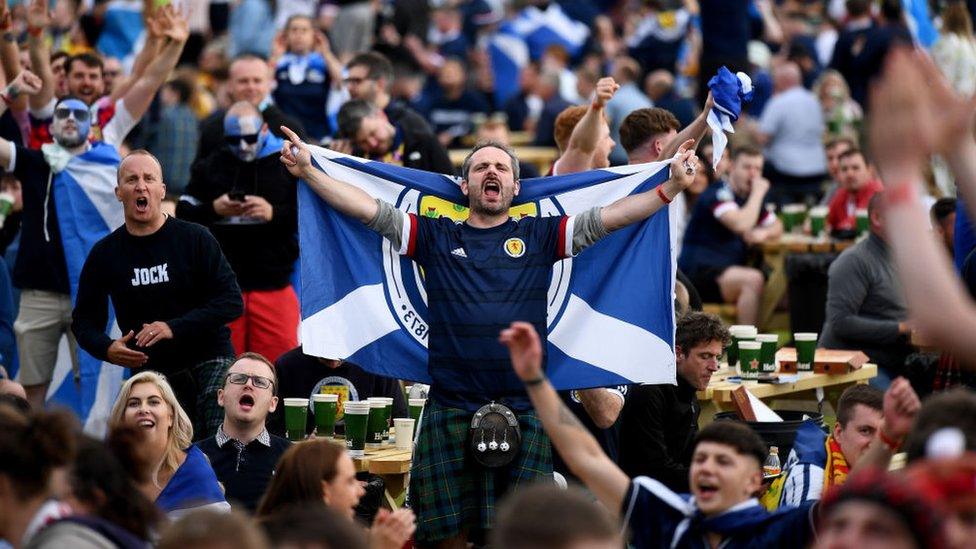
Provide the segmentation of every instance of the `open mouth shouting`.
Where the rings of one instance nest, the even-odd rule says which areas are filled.
[[[155,427],[156,423],[153,419],[148,417],[143,418],[138,420],[137,425],[139,428],[146,429],[151,429]]]
[[[239,405],[242,411],[246,412],[252,410],[254,406],[255,402],[254,397],[249,394],[245,394],[240,397],[239,401]]]
[[[719,490],[718,484],[709,480],[700,480],[695,484],[696,500],[707,502],[713,499],[717,494]]]
[[[497,179],[492,178],[486,180],[483,184],[483,194],[486,199],[496,200],[500,197],[501,191],[501,186]]]
[[[136,197],[135,203],[136,211],[139,213],[144,213],[148,211],[149,207],[149,202],[148,197],[144,196]]]

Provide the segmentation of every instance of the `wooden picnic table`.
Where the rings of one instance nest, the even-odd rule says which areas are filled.
[[[521,163],[528,162],[534,164],[542,174],[547,173],[552,163],[558,156],[558,149],[550,147],[515,146],[514,150]],[[457,167],[461,167],[466,156],[470,153],[470,149],[451,149],[448,151],[451,162]]]
[[[816,389],[830,389],[827,399],[835,410],[840,393],[849,386],[857,384],[865,384],[871,379],[877,376],[877,364],[866,364],[861,368],[842,375],[819,374],[812,372],[800,372],[795,383],[769,384],[751,380],[736,382],[727,380],[727,378],[737,375],[733,368],[724,367],[715,373],[706,389],[696,393],[701,407],[699,422],[701,427],[711,422],[715,413],[734,409],[732,402],[732,391],[743,385],[755,396],[761,400],[768,401],[776,399],[816,402]]]
[[[377,449],[366,447],[364,458],[352,458],[357,472],[366,472],[383,477],[385,484],[385,496],[386,504],[394,510],[403,504],[408,482],[412,456],[412,450],[396,448],[393,444],[389,444]]]
[[[531,145],[535,137],[532,132],[522,131],[509,131],[509,145],[515,147]],[[461,138],[461,143],[466,146],[472,146],[476,143],[477,135],[473,134],[469,134]]]
[[[782,300],[788,289],[788,282],[785,265],[785,257],[790,254],[813,253],[825,254],[830,253],[838,253],[853,245],[856,241],[844,240],[838,240],[827,237],[815,237],[805,234],[785,233],[776,240],[764,242],[761,246],[765,262],[771,269],[770,275],[766,282],[764,290],[759,325],[763,327],[769,327],[778,305]]]

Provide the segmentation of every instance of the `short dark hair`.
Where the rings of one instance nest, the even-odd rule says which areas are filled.
[[[686,352],[700,344],[715,341],[720,341],[724,347],[730,340],[730,335],[728,330],[723,324],[720,318],[714,314],[692,311],[685,314],[678,319],[676,327],[675,343]]]
[[[290,506],[278,509],[271,515],[264,518],[261,522],[268,536],[278,546],[292,545],[298,547],[321,547],[351,549],[364,549],[368,546],[365,530],[356,523],[334,510],[327,507],[321,502]]]
[[[379,108],[374,104],[365,100],[360,99],[358,100],[350,100],[343,104],[337,115],[338,135],[343,138],[354,139],[360,128],[363,119],[379,111]]]
[[[620,528],[604,507],[599,505],[581,490],[574,487],[564,490],[552,484],[536,484],[514,492],[503,500],[499,508],[495,527],[492,533],[492,547],[512,549],[564,549],[580,541],[599,541],[620,539]]]
[[[767,453],[767,446],[760,436],[748,426],[741,422],[733,420],[721,419],[712,422],[700,430],[696,438],[695,445],[705,442],[710,442],[725,445],[734,449],[738,454],[755,458],[758,467],[762,467]]]
[[[50,55],[50,63],[52,64],[59,59],[64,58],[68,58],[72,55],[63,50],[59,50],[54,52]]]
[[[929,396],[923,403],[903,446],[909,462],[926,457],[926,448],[929,438],[936,432],[944,428],[955,428],[963,433],[966,451],[976,451],[976,393],[968,389],[960,388]]]
[[[83,52],[70,56],[65,63],[65,74],[69,74],[71,71],[74,63],[79,62],[88,67],[98,69],[101,74],[104,70],[104,63],[102,59],[99,55],[89,52]]]
[[[846,145],[851,148],[857,148],[857,144],[852,138],[845,136],[841,136],[827,140],[824,145],[825,150],[830,149],[842,144]]]
[[[846,10],[849,16],[856,17],[865,15],[869,13],[871,5],[871,0],[846,0]]]
[[[857,147],[854,147],[842,153],[838,158],[838,161],[842,161],[847,158],[855,156],[860,156],[866,164],[871,164],[865,152],[861,149]]]
[[[357,55],[351,59],[347,65],[347,69],[356,66],[365,66],[367,69],[367,76],[371,79],[385,79],[388,85],[394,79],[394,70],[392,65],[388,58],[381,54],[376,52],[365,52]]]
[[[633,111],[626,116],[622,122],[619,131],[621,144],[626,152],[630,153],[657,135],[680,129],[680,123],[673,113],[665,109],[659,108],[642,108]]]
[[[276,366],[268,359],[259,353],[248,351],[242,353],[237,356],[224,373],[226,376],[227,371],[241,360],[246,359],[254,360],[268,366],[272,374],[272,379],[274,383],[272,389],[274,395],[276,392],[278,384]],[[224,385],[226,387],[226,377]]]
[[[752,146],[748,145],[744,145],[736,148],[732,150],[731,156],[731,160],[735,161],[737,159],[741,156],[759,157],[764,156],[762,152],[759,148]]]
[[[235,547],[242,549],[262,549],[270,546],[265,534],[251,518],[239,512],[220,512],[209,509],[197,509],[182,516],[164,529],[157,545],[158,549],[182,549],[188,547],[204,547],[231,540]]]
[[[950,215],[956,212],[956,198],[950,197],[945,197],[937,200],[930,209],[930,215],[933,222],[940,225],[944,223]]]
[[[883,392],[879,389],[869,385],[866,384],[862,385],[854,385],[848,388],[842,393],[838,402],[837,413],[836,420],[844,428],[854,415],[854,409],[856,405],[863,405],[880,412],[883,408]]]

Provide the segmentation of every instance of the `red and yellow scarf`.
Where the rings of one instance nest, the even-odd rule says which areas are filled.
[[[825,494],[833,487],[843,485],[847,478],[850,469],[838,443],[834,439],[832,435],[827,437],[825,444],[827,459],[824,469],[824,479],[823,494]]]

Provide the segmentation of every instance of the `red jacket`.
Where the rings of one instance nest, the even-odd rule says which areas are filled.
[[[827,222],[832,230],[848,230],[856,228],[856,210],[867,208],[869,200],[875,193],[883,191],[883,184],[878,180],[871,180],[855,193],[843,188],[839,189],[830,201]]]

